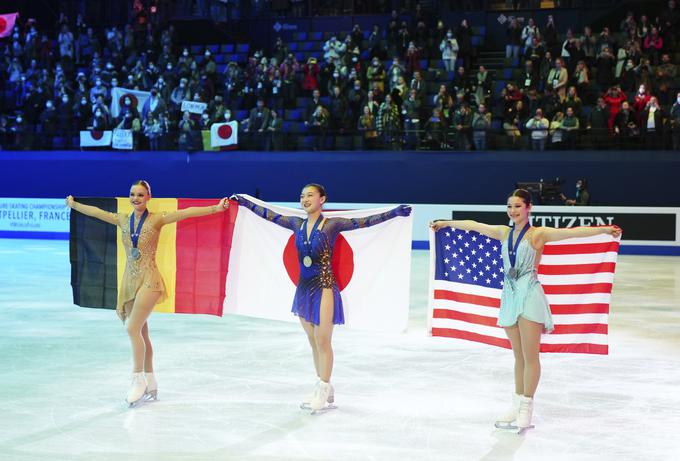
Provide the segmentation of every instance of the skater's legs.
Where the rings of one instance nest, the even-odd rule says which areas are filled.
[[[317,349],[319,367],[318,367],[320,379],[326,383],[330,382],[333,365],[333,354],[331,342],[332,340],[334,304],[333,290],[324,288],[322,292],[320,307],[320,318],[319,325],[314,327],[314,337]]]
[[[524,396],[533,398],[539,382],[541,369],[539,356],[540,348],[540,339],[543,328],[543,324],[531,321],[520,316],[518,323],[521,341],[521,346],[524,357],[524,388],[522,392]]]
[[[153,373],[153,349],[149,334],[148,322],[149,321],[145,322],[141,332],[144,342],[145,347],[144,364],[144,371],[147,373]]]
[[[520,335],[520,330],[517,324],[513,326],[504,328],[505,331],[510,341],[515,360],[514,365],[514,370],[515,392],[517,394],[522,395],[524,391],[524,380],[525,366],[524,357]]]
[[[317,376],[321,375],[320,374],[319,369],[319,364],[318,351],[315,338],[314,328],[313,324],[300,317],[300,322],[306,334],[311,347],[313,356],[314,364]]]
[[[162,293],[145,289],[141,289],[137,294],[130,314],[128,318],[127,331],[131,342],[134,366],[133,373],[143,372],[145,364],[145,341],[142,335],[142,330],[150,315],[156,302]]]

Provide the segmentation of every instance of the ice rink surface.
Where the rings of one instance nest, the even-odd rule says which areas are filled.
[[[232,316],[223,317],[154,314],[150,320],[160,401],[129,410],[122,403],[129,385],[130,357],[127,334],[113,311],[79,308],[72,304],[67,241],[0,240],[0,460],[141,460],[252,460],[275,461],[312,460],[679,460],[680,452],[680,257],[621,256],[618,263],[610,319],[610,355],[604,356],[565,354],[542,354],[543,376],[535,401],[535,428],[522,437],[493,428],[494,417],[506,408],[512,393],[512,354],[508,350],[457,340],[429,337],[426,330],[428,253],[413,251],[410,330],[403,334],[376,334],[337,328],[334,333],[336,410],[313,416],[299,409],[299,402],[316,384],[309,347],[300,325]],[[281,299],[282,308],[289,309],[290,299]]]

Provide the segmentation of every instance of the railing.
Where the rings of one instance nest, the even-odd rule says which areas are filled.
[[[312,127],[304,132],[297,133],[278,131],[251,132],[239,131],[238,146],[211,149],[209,131],[191,131],[180,138],[178,131],[172,131],[152,140],[141,132],[134,133],[134,150],[180,150],[184,151],[229,150],[236,148],[240,150],[282,151],[387,150],[448,151],[453,152],[507,150],[580,150],[584,149],[607,150],[680,150],[680,124],[673,126],[665,125],[662,130],[651,133],[629,133],[616,136],[606,129],[553,130],[543,139],[532,139],[531,130],[458,130],[454,128],[428,129],[421,128],[375,131],[321,129]],[[95,147],[80,147],[79,131],[37,132],[32,128],[17,132],[10,129],[2,133],[0,140],[0,150],[112,150],[111,146]]]

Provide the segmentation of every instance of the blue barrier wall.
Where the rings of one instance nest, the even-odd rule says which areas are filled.
[[[157,152],[49,151],[45,152],[0,152],[0,197],[62,197],[68,194],[79,196],[127,196],[128,185],[138,178],[149,179],[156,197],[218,197],[236,192],[249,193],[273,201],[295,201],[302,185],[308,182],[320,182],[327,186],[332,202],[347,202],[495,204],[502,202],[518,181],[548,180],[559,176],[566,179],[565,194],[574,195],[573,185],[578,177],[588,177],[594,205],[621,206],[680,206],[680,152],[561,151],[557,152],[373,152],[227,152],[215,153]]]

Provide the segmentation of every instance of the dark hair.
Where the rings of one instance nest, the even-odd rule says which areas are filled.
[[[513,197],[518,197],[523,200],[526,205],[526,206],[530,206],[532,202],[530,192],[525,189],[515,189],[508,197],[508,198]]]
[[[588,186],[588,183],[587,178],[583,177],[582,178],[578,178],[579,181],[581,181],[581,190],[587,190]]]
[[[310,187],[312,187],[316,188],[319,193],[321,197],[327,197],[327,193],[325,187],[317,183],[309,183],[304,186],[303,189]]]
[[[141,180],[139,180],[132,184],[132,186],[140,186],[144,187],[149,195],[151,194],[151,187],[149,183],[145,180],[139,179]]]

